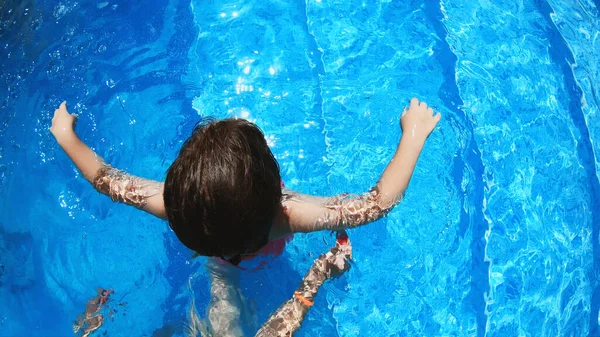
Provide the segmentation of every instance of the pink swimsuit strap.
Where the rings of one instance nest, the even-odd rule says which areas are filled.
[[[278,239],[269,242],[255,253],[247,254],[242,255],[242,260],[251,260],[258,256],[267,256],[271,255],[278,256],[284,251],[286,245],[291,239],[294,235],[288,235],[288,236]]]
[[[261,257],[265,258],[265,260],[259,262],[258,266],[251,270],[258,270],[269,262],[267,258],[271,257],[270,261],[271,260],[278,256],[282,254],[285,249],[287,243],[294,237],[291,233],[290,235],[274,240],[270,241],[260,249],[254,253],[240,255],[241,261],[251,261]],[[223,263],[231,264],[229,261],[222,259],[218,259]],[[238,265],[234,265],[238,268],[244,270],[248,269]],[[280,181],[281,188],[285,187],[284,181]]]
[[[254,271],[260,269],[265,266],[272,261],[277,257],[282,254],[285,249],[286,245],[293,237],[293,235],[288,235],[288,236],[278,239],[269,242],[255,253],[245,254],[240,256],[241,260],[240,264],[234,266],[240,269]],[[251,262],[252,266],[248,268],[243,266],[244,261]],[[229,261],[222,259],[218,259],[221,263],[233,265]]]

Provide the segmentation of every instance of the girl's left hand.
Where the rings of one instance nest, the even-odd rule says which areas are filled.
[[[77,114],[70,114],[67,110],[66,105],[66,101],[61,103],[59,108],[55,110],[51,125],[50,130],[55,137],[58,142],[67,139],[73,135],[74,135],[74,125],[77,118]]]

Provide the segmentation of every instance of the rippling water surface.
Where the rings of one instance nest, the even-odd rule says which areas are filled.
[[[0,4],[0,194],[0,336],[64,336],[72,334],[70,327],[98,286],[115,288],[111,308],[115,311],[100,330],[111,336],[178,336],[190,302],[189,276],[200,313],[208,302],[208,279],[204,270],[177,241],[165,223],[99,196],[74,168],[48,132],[53,109],[65,98],[71,111],[80,114],[76,132],[112,165],[154,179],[164,179],[165,171],[195,123],[204,116],[249,118],[262,127],[279,161],[286,186],[307,193],[327,195],[343,192],[359,193],[373,185],[393,153],[400,135],[399,114],[410,97],[420,97],[445,115],[427,143],[404,201],[385,220],[351,231],[356,261],[350,273],[324,287],[298,336],[598,336],[600,296],[600,130],[598,86],[600,82],[600,4],[597,0],[449,1],[270,1],[178,0],[97,2],[8,0]],[[256,307],[259,322],[289,296],[314,258],[334,242],[329,234],[297,235],[283,256],[265,270],[242,276],[243,292]]]

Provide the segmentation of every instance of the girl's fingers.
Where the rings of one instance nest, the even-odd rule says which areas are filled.
[[[412,98],[410,102],[410,107],[415,107],[419,106],[419,100],[416,98]]]

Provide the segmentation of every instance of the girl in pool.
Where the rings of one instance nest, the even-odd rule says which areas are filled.
[[[257,332],[256,337],[281,337],[293,335],[299,328],[309,309],[313,306],[315,297],[320,287],[327,279],[338,276],[348,270],[352,252],[352,247],[349,239],[345,231],[340,231],[337,236],[335,246],[328,252],[318,257],[304,277],[291,298],[283,303],[269,318]],[[84,312],[73,325],[74,333],[83,332],[82,337],[87,337],[101,326],[104,320],[103,315],[99,313],[113,291],[98,287],[97,295],[88,301]],[[196,313],[193,298],[190,313],[190,320],[187,331],[187,337],[208,337],[212,335],[207,329]],[[231,321],[226,324],[241,332],[241,328],[238,321]],[[236,296],[235,292],[228,291],[224,294]],[[213,289],[220,288],[213,285]]]
[[[335,246],[317,258],[302,280],[291,298],[286,301],[273,313],[256,333],[255,337],[288,337],[293,335],[300,327],[303,320],[314,303],[314,298],[322,284],[327,280],[340,275],[349,269],[349,263],[352,253],[352,247],[349,239],[345,231],[339,231],[337,237]],[[208,337],[213,335],[200,320],[194,309],[194,303],[192,299],[187,336],[191,337]],[[227,332],[226,336],[235,335],[241,335],[242,330],[238,320],[229,321],[220,317],[220,320],[231,327]],[[236,296],[235,292],[225,291],[226,296]],[[212,283],[219,283],[218,280]]]
[[[100,192],[109,196],[114,200],[133,206],[166,220],[181,242],[198,254],[213,257],[212,264],[227,264],[245,269],[245,263],[254,262],[261,256],[277,255],[294,233],[305,233],[324,230],[337,230],[356,227],[372,222],[386,215],[401,199],[408,185],[420,154],[426,140],[442,117],[425,103],[413,98],[403,112],[401,119],[402,136],[395,153],[374,187],[368,192],[354,196],[344,194],[328,198],[304,195],[284,188],[280,176],[279,167],[260,129],[252,123],[243,119],[205,120],[198,124],[191,135],[183,144],[179,154],[168,170],[164,183],[137,177],[111,167],[78,138],[74,130],[76,116],[68,113],[65,101],[55,111],[50,130],[59,144],[88,181]]]

